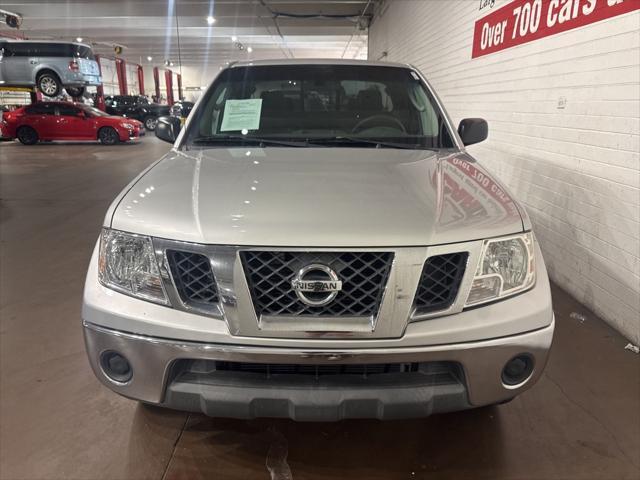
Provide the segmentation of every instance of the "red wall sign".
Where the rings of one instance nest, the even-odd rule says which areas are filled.
[[[479,57],[548,36],[640,9],[640,0],[515,0],[487,16],[476,21],[474,30],[472,58]]]

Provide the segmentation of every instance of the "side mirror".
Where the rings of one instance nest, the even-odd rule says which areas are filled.
[[[464,145],[467,146],[481,142],[487,139],[488,135],[488,124],[484,119],[478,118],[468,118],[461,121],[458,128],[458,132]]]
[[[176,117],[167,116],[163,116],[158,118],[155,130],[155,133],[158,138],[162,140],[170,143],[174,143],[181,129],[181,123],[180,119]]]

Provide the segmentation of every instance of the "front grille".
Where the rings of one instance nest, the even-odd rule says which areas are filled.
[[[172,276],[178,292],[182,301],[187,305],[197,307],[210,308],[219,302],[218,291],[210,263],[209,258],[203,255],[191,252],[171,250],[167,250],[166,253]]]
[[[240,253],[243,266],[257,315],[356,316],[375,316],[378,312],[393,260],[393,254],[389,252],[283,252],[261,251],[244,251]],[[301,301],[291,287],[291,281],[300,269],[315,262],[332,268],[342,282],[342,289],[329,304],[322,306],[309,306]]]
[[[379,364],[329,365],[285,364],[271,364],[231,362],[217,361],[215,364],[215,371],[228,371],[246,373],[251,373],[269,376],[272,375],[307,375],[315,377],[333,375],[353,375],[366,376],[389,373],[414,372],[418,370],[418,363]]]
[[[427,382],[432,385],[458,383],[463,383],[464,376],[460,364],[453,362],[416,362],[365,364],[289,364],[237,362],[213,360],[197,360],[184,359],[176,361],[173,365],[169,380],[180,378],[193,383],[206,384],[208,380],[216,377],[225,376],[237,378],[280,379],[285,379],[293,376],[304,377],[312,381],[324,379],[332,379],[336,381],[344,381],[362,379],[395,379],[399,381],[403,378],[422,378],[421,383]]]
[[[446,309],[452,305],[457,295],[465,270],[468,253],[463,251],[455,253],[432,256],[427,259],[424,265],[414,302],[415,314],[423,314]]]

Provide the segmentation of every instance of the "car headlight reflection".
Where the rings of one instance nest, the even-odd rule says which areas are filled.
[[[165,304],[169,303],[166,295],[150,237],[132,234],[104,228],[101,235],[99,257],[99,280],[104,286],[128,295],[158,303]]]
[[[482,251],[469,295],[465,306],[477,305],[512,295],[531,288],[535,282],[535,259],[533,237],[532,232],[503,238],[485,240],[482,247]]]

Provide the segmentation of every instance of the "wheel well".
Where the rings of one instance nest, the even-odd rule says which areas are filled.
[[[34,132],[38,140],[42,140],[42,139],[39,133],[35,128],[30,125],[27,125],[24,124],[17,126],[15,130],[15,138],[18,138],[19,134],[22,129],[28,129]]]
[[[15,131],[16,133],[17,134],[20,130],[25,128],[33,130],[38,136],[38,134],[37,130],[33,127],[29,125],[26,125],[22,124],[17,127]]]
[[[97,139],[101,138],[100,137],[100,132],[106,129],[111,129],[115,131],[118,133],[116,129],[113,127],[109,125],[105,125],[105,126],[100,127],[97,132]]]
[[[61,83],[60,75],[54,70],[50,68],[44,68],[40,70],[39,70],[36,75],[36,83],[40,77],[41,76],[46,73],[48,73],[53,74]]]

